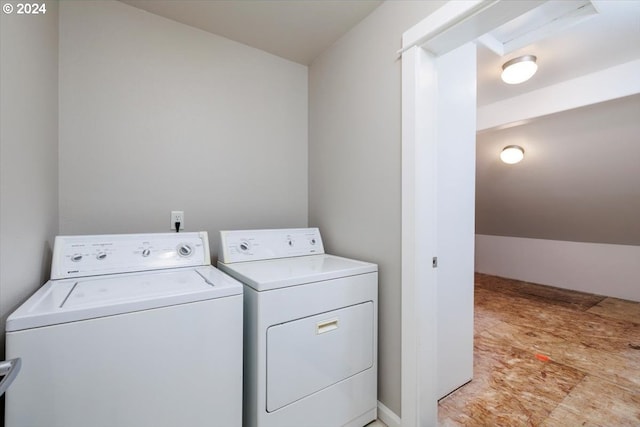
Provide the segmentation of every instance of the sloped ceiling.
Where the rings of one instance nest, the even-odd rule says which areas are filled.
[[[640,94],[551,115],[537,119],[527,124],[506,129],[482,132],[477,135],[476,233],[481,234],[586,242],[640,245]],[[525,148],[525,159],[517,165],[506,165],[498,159],[503,146],[517,144]]]
[[[583,242],[640,245],[640,94],[625,97],[537,118],[525,124],[512,124],[509,128],[484,130],[477,134],[476,233],[481,234]],[[640,1],[606,1],[592,0],[599,14],[502,57],[479,43],[478,56],[478,105],[482,106],[506,99],[518,99],[520,95],[640,58]],[[506,85],[499,78],[502,62],[524,54],[538,55],[538,72],[531,80],[520,85]],[[507,165],[498,160],[502,148],[512,144],[521,145],[525,150],[525,159],[517,165]],[[588,93],[594,88],[584,87],[581,92]],[[549,93],[550,98],[561,95]]]

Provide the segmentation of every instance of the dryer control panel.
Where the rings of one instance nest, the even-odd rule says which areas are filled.
[[[230,263],[292,257],[309,255],[324,254],[324,249],[320,233],[318,228],[305,228],[301,229],[284,229],[248,230],[220,231],[220,240],[219,261],[226,264]]]
[[[51,280],[130,272],[209,265],[211,264],[207,231],[184,233],[122,234],[116,235],[56,236],[54,245]]]

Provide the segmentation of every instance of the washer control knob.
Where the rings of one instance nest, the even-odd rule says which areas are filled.
[[[83,256],[82,254],[77,253],[71,256],[71,261],[76,262],[78,262],[82,260]]]
[[[250,246],[248,242],[246,241],[241,241],[239,245],[239,249],[243,252],[247,252],[249,250]]]
[[[193,250],[191,246],[187,244],[183,243],[178,246],[177,251],[178,249],[178,254],[182,257],[188,257],[192,254]]]
[[[288,238],[287,241],[288,244],[291,248],[294,244],[294,243],[292,239],[290,238]]]
[[[315,245],[316,244],[316,240],[317,239],[313,238],[310,240],[310,244],[312,245]]]
[[[100,252],[96,255],[96,259],[99,260],[103,260],[107,257],[107,253],[105,252]]]
[[[148,257],[149,256],[151,252],[149,248],[145,248],[142,252],[142,256],[144,257]]]

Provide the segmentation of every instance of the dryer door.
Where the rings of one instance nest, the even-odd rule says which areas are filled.
[[[269,327],[267,331],[267,411],[272,412],[372,367],[374,359],[374,340],[373,333],[374,309],[372,301],[363,303]]]

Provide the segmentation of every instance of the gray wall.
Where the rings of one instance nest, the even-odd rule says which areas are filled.
[[[0,353],[4,354],[4,332],[6,317],[44,282],[49,274],[53,238],[57,232],[58,222],[58,117],[57,112],[58,90],[58,6],[56,1],[47,1],[45,15],[32,16],[1,13],[1,49],[0,74],[1,78],[0,139]]]
[[[480,132],[477,139],[476,230],[477,234],[520,237],[580,242],[640,245],[640,177],[639,173],[640,157],[640,94],[560,113],[536,119],[526,124],[505,129]],[[506,165],[500,161],[498,155],[503,147],[512,144],[521,145],[525,150],[525,159],[517,165]]]
[[[379,400],[397,414],[400,414],[401,257],[401,65],[396,51],[401,48],[401,34],[441,6],[443,2],[389,1],[384,3],[311,64],[309,74],[309,226],[320,226],[328,252],[379,263]]]
[[[222,229],[307,226],[307,67],[232,41],[149,13],[115,1],[64,1],[60,6],[60,234],[89,234],[169,231],[170,210],[184,210],[186,231],[209,230],[214,257],[217,251],[217,231]]]

